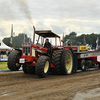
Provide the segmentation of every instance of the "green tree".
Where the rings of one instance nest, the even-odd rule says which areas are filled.
[[[76,46],[80,45],[84,45],[84,38],[85,36],[86,43],[93,46],[94,49],[96,46],[96,41],[97,37],[100,39],[100,34],[93,34],[95,33],[87,34],[83,34],[79,36],[78,37],[76,32],[71,32],[70,34],[65,36],[64,38],[65,46],[69,43],[72,45],[78,45]],[[99,42],[100,45],[100,40]]]
[[[30,38],[29,37],[28,39],[27,34],[23,33],[21,33],[17,36],[13,37],[14,43],[14,48],[21,48],[21,46],[24,41],[24,34],[25,36],[25,42],[30,42],[28,41],[32,39]],[[5,44],[11,47],[12,45],[10,43],[10,37],[6,38],[4,38],[3,41]],[[32,42],[32,41],[31,40],[31,42]]]
[[[77,36],[76,38],[77,34],[76,32],[72,32],[68,35],[66,35],[64,39],[65,45],[69,43],[74,45],[75,43],[76,45],[76,40]]]

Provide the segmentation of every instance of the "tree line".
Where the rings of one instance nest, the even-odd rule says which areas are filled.
[[[84,42],[84,37],[86,41],[86,44],[92,45],[93,49],[94,48],[96,47],[96,43],[97,37],[100,39],[100,34],[90,33],[92,34],[83,34],[78,36],[76,32],[72,32],[69,34],[64,36],[64,45],[66,46],[68,43],[72,45],[73,46],[85,45]],[[32,42],[31,38],[28,37],[27,34],[23,33],[19,33],[19,35],[14,37],[13,36],[14,42],[14,48],[21,48],[21,45],[24,41],[24,36],[25,38],[25,42],[30,42],[28,41]],[[10,37],[6,37],[8,38],[4,38],[3,41],[5,44],[11,47],[12,47],[12,44],[10,42]],[[100,40],[99,42],[98,44],[100,44]]]
[[[84,42],[84,38],[86,42],[86,44],[92,45],[93,48],[96,48],[96,43],[97,37],[100,38],[100,34],[90,33],[92,34],[83,34],[79,36],[78,37],[76,32],[71,32],[70,34],[66,35],[65,34],[64,41],[64,42],[65,47],[68,43],[72,45],[73,46],[77,45],[77,46],[81,45],[85,45]],[[100,41],[97,43],[100,44]]]

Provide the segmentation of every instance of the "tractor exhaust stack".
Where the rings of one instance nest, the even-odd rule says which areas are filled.
[[[35,26],[33,25],[34,32],[33,33],[33,45],[35,42]]]

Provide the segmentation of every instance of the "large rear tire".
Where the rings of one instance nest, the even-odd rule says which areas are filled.
[[[63,51],[64,50],[58,50],[54,51],[54,52],[52,56],[52,62],[55,67],[53,68],[52,69],[52,73],[55,74],[60,75],[61,73],[61,58]]]
[[[61,58],[61,71],[63,75],[66,75],[69,74],[67,75],[72,74],[73,70],[73,56],[71,51],[69,50],[64,50],[64,51]]]
[[[11,52],[8,58],[8,68],[12,71],[18,71],[21,65],[18,61],[19,61],[19,58],[21,58],[21,52],[16,50],[15,50],[11,51]]]
[[[48,73],[50,65],[50,58],[47,56],[40,56],[37,62],[35,70],[36,71],[36,75],[42,78],[46,77]]]

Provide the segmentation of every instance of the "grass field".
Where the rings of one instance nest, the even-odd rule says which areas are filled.
[[[0,70],[7,69],[8,69],[7,64],[7,62],[0,62]],[[19,67],[22,68],[22,67],[23,66]]]
[[[0,62],[0,70],[7,69],[8,69],[7,64],[7,62]]]

